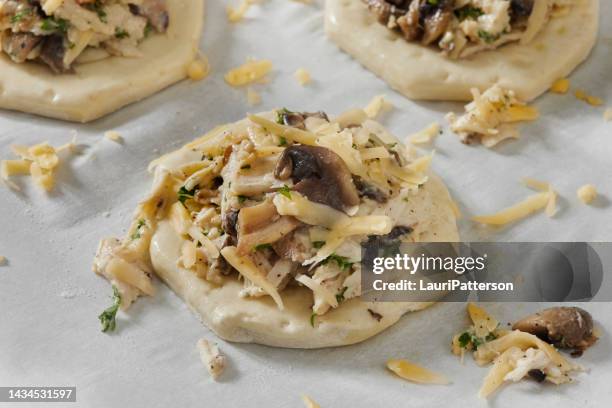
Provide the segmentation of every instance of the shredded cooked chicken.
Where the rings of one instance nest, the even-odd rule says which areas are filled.
[[[325,113],[293,112],[283,109],[271,114],[251,117],[237,124],[220,127],[184,148],[195,160],[171,164],[160,160],[152,164],[156,174],[154,192],[141,205],[128,236],[123,241],[104,240],[97,257],[96,272],[112,280],[128,304],[139,294],[149,294],[147,277],[152,273],[147,250],[151,236],[159,219],[168,219],[175,230],[184,240],[177,264],[209,282],[222,285],[226,276],[239,276],[245,285],[240,295],[246,297],[271,296],[279,308],[283,308],[282,292],[288,287],[301,286],[313,292],[313,314],[322,315],[351,299],[361,295],[360,276],[361,245],[374,237],[397,243],[403,240],[412,240],[413,225],[406,225],[405,215],[411,198],[427,180],[426,172],[431,157],[413,159],[401,143],[362,111],[343,115],[331,121]],[[127,272],[117,270],[117,261]],[[121,280],[128,275],[132,281]]]
[[[452,58],[465,58],[484,50],[497,48],[511,42],[529,43],[541,31],[551,16],[560,15],[564,12],[568,12],[574,0],[543,0],[539,1],[529,0],[362,0],[381,23],[400,34],[408,41],[418,41],[425,45],[435,45],[445,54]]]
[[[169,17],[164,0],[0,0],[0,37],[3,51],[15,62],[38,61],[46,64],[56,73],[68,72],[78,58],[89,48],[97,48],[108,55],[135,57],[142,56],[137,46],[153,30],[157,32],[165,32],[169,23]]]

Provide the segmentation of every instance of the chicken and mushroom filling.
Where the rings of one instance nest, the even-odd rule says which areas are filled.
[[[124,299],[133,300],[140,292],[149,294],[149,286],[138,287],[134,282],[149,281],[148,243],[160,220],[167,220],[183,241],[177,265],[214,285],[223,285],[226,280],[239,277],[244,285],[240,295],[246,297],[271,296],[280,309],[284,307],[282,292],[291,287],[305,287],[313,294],[312,314],[320,315],[361,294],[360,264],[363,246],[375,240],[399,242],[417,240],[429,227],[412,216],[411,205],[428,179],[427,170],[432,156],[417,157],[379,124],[369,119],[362,109],[350,111],[332,120],[324,113],[298,113],[283,109],[271,114],[258,115],[234,124],[220,127],[173,154],[152,163],[156,183],[150,198],[144,201],[126,238],[121,243],[103,242],[99,251],[95,270],[115,283],[128,283],[128,287],[117,285]]]
[[[379,22],[403,36],[407,41],[420,43],[426,46],[436,46],[446,55],[452,58],[464,58],[484,50],[497,48],[507,43],[520,41],[524,43],[530,42],[542,29],[552,15],[568,12],[574,0],[362,0],[371,12],[375,14]]]
[[[3,51],[16,63],[36,61],[46,64],[56,73],[70,72],[73,65],[79,56],[90,47],[100,50],[96,60],[110,55],[130,57],[140,57],[139,43],[153,32],[164,33],[169,26],[169,16],[166,6],[165,0],[0,0],[0,39]]]

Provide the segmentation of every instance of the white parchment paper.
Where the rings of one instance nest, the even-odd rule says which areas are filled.
[[[77,386],[77,403],[69,407],[170,407],[301,406],[300,394],[308,394],[324,407],[471,407],[488,405],[475,396],[486,373],[468,358],[463,366],[449,351],[450,337],[467,323],[463,304],[441,304],[407,317],[388,331],[364,343],[349,347],[311,351],[275,349],[254,345],[229,344],[219,340],[196,319],[173,293],[159,283],[156,297],[140,299],[127,314],[119,314],[117,331],[109,335],[100,333],[97,315],[110,304],[111,286],[91,272],[90,266],[99,238],[124,234],[134,208],[150,186],[146,166],[154,157],[174,149],[216,125],[242,118],[246,112],[282,107],[299,110],[324,110],[333,115],[351,107],[364,106],[374,95],[386,94],[396,108],[382,120],[398,136],[406,136],[435,121],[442,123],[445,112],[462,109],[458,104],[412,102],[399,96],[328,41],[324,35],[321,1],[310,5],[284,0],[267,0],[249,10],[246,20],[233,26],[226,22],[225,3],[209,1],[201,48],[212,64],[212,76],[198,83],[186,81],[89,125],[74,125],[18,113],[0,112],[0,158],[10,158],[10,144],[32,144],[46,140],[57,146],[68,141],[76,130],[82,153],[65,160],[58,173],[58,185],[50,195],[37,190],[28,179],[17,179],[24,193],[0,189],[0,255],[8,257],[8,265],[0,267],[0,386]],[[522,128],[523,138],[494,150],[464,146],[447,129],[434,143],[436,154],[433,167],[444,178],[466,217],[459,223],[464,240],[603,241],[612,239],[612,167],[612,123],[603,122],[602,112],[569,96],[550,95],[536,101],[543,118]],[[612,343],[612,303],[585,304],[602,329],[603,338],[578,361],[590,370],[578,376],[577,383],[561,387],[541,386],[529,381],[506,387],[489,402],[490,406],[601,407],[612,401]],[[498,232],[476,227],[465,219],[470,215],[492,212],[526,197],[531,192],[520,184],[521,177],[534,177],[551,182],[561,195],[558,215],[552,219],[540,214]],[[592,57],[572,75],[572,86],[600,96],[612,106],[612,1],[602,0],[601,37]],[[264,100],[261,106],[248,107],[245,92],[226,86],[222,74],[249,57],[272,59],[275,68],[269,84],[255,87]],[[388,358],[405,358],[446,374],[453,382],[447,386],[419,386],[401,381],[385,371],[384,364]],[[209,379],[194,347],[200,336],[217,341],[230,360],[229,367],[219,384]],[[503,322],[511,321],[541,307],[534,304],[497,304],[489,307]],[[595,206],[585,206],[576,199],[576,189],[586,183],[594,183],[602,193]],[[315,82],[302,88],[292,75],[300,66],[309,70]],[[126,142],[122,146],[102,137],[107,129],[121,132]]]

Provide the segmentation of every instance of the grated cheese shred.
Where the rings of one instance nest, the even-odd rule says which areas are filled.
[[[386,365],[387,368],[395,374],[400,377],[411,382],[422,384],[432,384],[445,385],[450,383],[448,379],[444,375],[436,373],[425,368],[405,360],[398,359],[394,360],[389,360]]]
[[[237,87],[246,85],[264,80],[267,75],[269,74],[272,69],[272,62],[268,60],[250,60],[244,64],[231,70],[225,74],[224,78],[227,83],[233,87]]]
[[[581,187],[577,190],[577,195],[580,200],[585,204],[590,204],[596,199],[598,194],[597,190],[595,186],[591,184],[588,184]]]

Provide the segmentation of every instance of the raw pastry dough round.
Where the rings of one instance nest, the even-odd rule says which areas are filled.
[[[151,36],[138,46],[145,56],[138,58],[111,57],[94,62],[76,65],[74,74],[55,75],[48,67],[41,64],[29,63],[18,64],[11,61],[5,54],[0,52],[0,108],[15,110],[69,121],[88,122],[117,110],[126,105],[142,99],[186,77],[188,63],[192,61],[196,55],[203,24],[204,0],[167,0],[170,24],[166,33]]]
[[[370,338],[397,322],[404,313],[424,309],[432,303],[405,302],[367,303],[354,298],[322,316],[318,316],[314,327],[310,325],[311,309],[313,300],[312,291],[299,287],[285,289],[281,293],[285,309],[280,311],[270,297],[242,298],[238,295],[244,285],[235,277],[225,278],[224,285],[216,286],[198,277],[194,273],[177,265],[183,240],[175,231],[168,221],[160,221],[150,246],[151,261],[156,274],[178,294],[203,322],[207,326],[223,339],[236,342],[250,342],[272,346],[294,348],[319,348],[353,344]],[[429,180],[411,202],[412,208],[407,210],[407,216],[418,219],[421,232],[420,241],[459,242],[455,215],[447,189],[437,176],[431,175]],[[165,158],[168,162],[173,163],[185,156],[179,151]],[[382,315],[382,319],[378,321],[369,314],[368,307]]]
[[[516,43],[506,45],[494,51],[485,51],[466,59],[452,60],[440,54],[439,50],[408,42],[378,22],[373,14],[369,12],[361,0],[326,0],[326,10],[325,25],[328,36],[344,50],[367,68],[387,82],[390,86],[409,98],[427,100],[450,100],[467,101],[472,99],[470,89],[475,87],[483,91],[495,84],[514,91],[521,100],[530,101],[547,91],[555,80],[566,77],[582,62],[587,58],[597,39],[599,15],[599,0],[576,0],[569,14],[551,19],[540,34],[529,44],[523,45]]]

